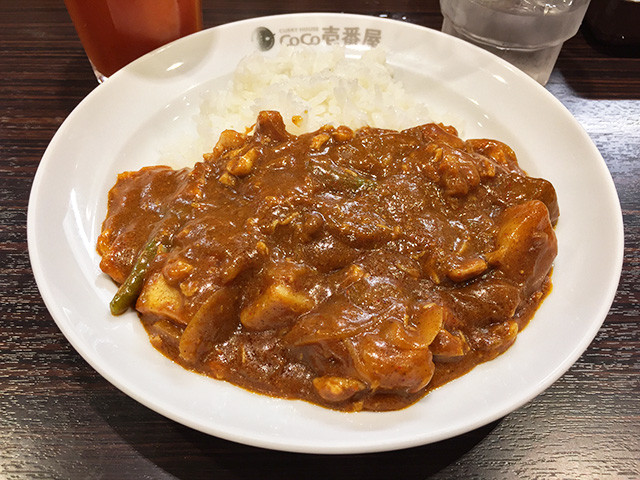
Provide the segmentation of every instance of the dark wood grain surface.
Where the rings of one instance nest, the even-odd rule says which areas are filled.
[[[600,332],[576,364],[553,386],[522,408],[491,424],[450,440],[397,452],[344,456],[306,455],[274,452],[227,442],[174,423],[135,402],[104,380],[75,352],[55,324],[42,301],[30,268],[26,239],[26,221],[29,192],[40,158],[59,125],[96,83],[61,0],[1,0],[0,7],[0,297],[0,479],[180,478],[252,479],[327,478],[423,479],[428,478],[555,478],[640,478],[640,124],[640,57],[618,56],[587,40],[583,32],[566,43],[547,88],[576,116],[602,153],[618,189],[625,222],[625,258],[618,294]],[[437,1],[375,0],[347,4],[334,0],[284,2],[271,0],[204,0],[205,27],[256,16],[289,12],[344,11],[392,17],[439,29],[441,20]]]

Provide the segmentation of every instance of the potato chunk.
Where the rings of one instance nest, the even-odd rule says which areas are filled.
[[[310,310],[314,305],[314,301],[304,293],[296,292],[289,286],[283,283],[274,283],[254,301],[247,307],[242,310],[240,318],[242,325],[251,330],[265,330],[277,328],[285,325],[295,317]]]
[[[147,280],[136,303],[136,309],[144,315],[149,314],[170,319],[178,324],[186,325],[188,321],[185,317],[183,311],[183,296],[179,290],[169,285],[161,272],[156,272]]]
[[[511,207],[505,211],[497,237],[497,250],[488,256],[489,264],[496,266],[511,280],[523,286],[525,296],[539,289],[548,274],[557,253],[557,240],[550,219],[548,210],[544,203],[536,199],[523,204]]]

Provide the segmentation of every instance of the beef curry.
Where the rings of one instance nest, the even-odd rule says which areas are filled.
[[[177,170],[159,165],[121,174],[109,194],[108,211],[98,243],[102,270],[121,286],[110,307],[117,314],[134,305],[154,347],[186,368],[271,396],[300,399],[338,410],[391,410],[408,406],[433,389],[509,349],[550,288],[550,272],[558,248],[553,228],[559,215],[555,191],[548,181],[527,176],[519,167],[513,150],[496,140],[461,140],[454,128],[432,123],[400,131],[326,126],[315,132],[296,136],[288,133],[278,112],[261,112],[251,133],[223,132],[214,150],[192,168]]]

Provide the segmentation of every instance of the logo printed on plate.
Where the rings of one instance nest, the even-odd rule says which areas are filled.
[[[338,45],[364,45],[375,48],[382,40],[382,29],[364,28],[358,26],[346,27],[336,27],[332,26],[322,27],[313,26],[307,27],[295,27],[281,28],[275,34],[267,27],[262,26],[255,29],[252,34],[252,41],[257,44],[259,50],[268,51],[275,45],[276,41],[283,46],[317,45],[322,44],[337,46]]]

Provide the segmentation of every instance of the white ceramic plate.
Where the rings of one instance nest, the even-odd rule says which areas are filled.
[[[28,212],[28,242],[34,274],[49,311],[74,348],[104,377],[128,395],[161,414],[200,431],[245,444],[296,452],[343,453],[382,451],[430,443],[470,431],[510,413],[546,389],[572,365],[591,342],[610,308],[620,275],[623,250],[622,215],[613,183],[602,157],[581,127],[559,102],[530,78],[488,53],[439,32],[404,23],[372,17],[337,14],[302,14],[252,19],[207,30],[181,40],[136,61],[99,86],[69,115],[47,148],[34,181]],[[242,56],[257,50],[254,33],[258,27],[266,27],[274,34],[276,50],[282,41],[312,42],[329,26],[342,33],[354,28],[376,34],[406,88],[437,111],[450,111],[463,120],[464,137],[492,137],[512,145],[529,174],[549,179],[557,189],[561,214],[557,230],[559,249],[553,276],[554,289],[524,332],[507,353],[439,389],[406,410],[386,413],[339,413],[301,402],[269,398],[183,370],[153,350],[134,312],[112,318],[107,307],[116,287],[99,269],[95,244],[106,209],[107,194],[118,172],[160,162],[160,146],[187,135],[205,89],[223,85]],[[348,51],[358,54],[366,45],[348,45]]]

